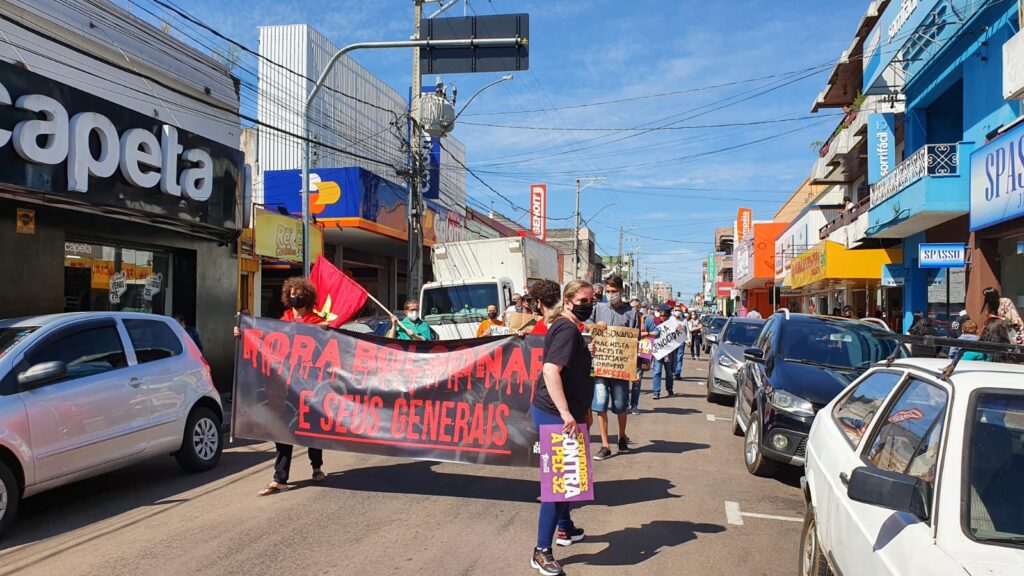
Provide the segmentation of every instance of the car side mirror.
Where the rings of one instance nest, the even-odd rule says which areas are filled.
[[[748,348],[744,350],[744,356],[745,360],[760,363],[764,362],[764,351],[759,348]]]
[[[64,378],[67,374],[67,365],[63,362],[57,361],[37,363],[18,375],[17,380],[20,388],[25,389],[29,389],[41,386],[50,382]]]
[[[921,479],[894,472],[868,467],[859,467],[854,469],[847,486],[847,494],[851,500],[892,510],[910,513],[924,521],[930,517],[931,485]]]
[[[718,335],[714,334],[708,334],[706,338],[708,342],[713,344],[717,344],[719,339]]]

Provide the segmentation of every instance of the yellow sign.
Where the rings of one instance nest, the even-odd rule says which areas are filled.
[[[298,263],[302,262],[303,252],[302,247],[303,229],[301,219],[262,210],[254,210],[255,243],[255,254],[272,259]],[[319,226],[311,224],[310,229],[311,240],[310,247],[310,261],[314,261],[323,251],[323,232]]]
[[[16,212],[16,232],[20,234],[35,234],[35,210],[18,208]]]
[[[841,280],[880,280],[882,264],[902,264],[902,252],[901,248],[847,250],[843,245],[833,242],[825,241],[799,255],[793,259],[787,285],[793,288],[800,288],[826,279]]]

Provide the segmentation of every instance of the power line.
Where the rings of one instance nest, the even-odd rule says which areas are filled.
[[[551,131],[590,131],[613,132],[652,131],[668,131],[689,130],[736,127],[744,127],[813,120],[820,120],[824,118],[846,116],[845,112],[832,114],[807,116],[770,120],[764,120],[730,123],[683,126],[666,126],[654,128],[606,127],[566,127],[519,125],[510,125],[474,122],[461,121],[460,125],[467,125],[505,129]]]

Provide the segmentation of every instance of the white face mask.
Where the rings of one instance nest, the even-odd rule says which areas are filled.
[[[641,308],[640,311],[640,313],[646,315],[648,312],[649,311],[645,308]]]
[[[622,302],[622,296],[619,292],[614,294],[608,294],[607,297],[609,304],[616,305]]]
[[[406,313],[407,318],[414,322],[418,320],[419,318],[419,312],[417,311],[410,311]]]
[[[673,311],[672,314],[672,316],[676,318],[680,318],[681,316],[681,312],[679,311]]]

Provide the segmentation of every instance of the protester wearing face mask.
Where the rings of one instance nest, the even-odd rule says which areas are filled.
[[[654,394],[653,399],[657,400],[661,398],[662,378],[664,374],[668,396],[674,396],[674,391],[675,369],[676,357],[676,353],[670,353],[660,360],[653,360],[654,369],[653,376],[653,390]],[[668,304],[661,304],[658,309],[660,314],[655,320],[657,326],[667,321],[672,317],[671,313],[672,309]],[[686,332],[685,324],[681,323],[677,327],[677,331]]]
[[[405,316],[400,322],[396,317],[392,317],[392,326],[387,335],[390,338],[395,338],[397,333],[397,339],[402,340],[408,340],[425,341],[433,339],[430,327],[428,323],[420,318],[419,313],[420,313],[418,300],[412,299],[405,302],[404,309]],[[399,323],[403,327],[398,327]]]
[[[602,446],[593,456],[593,460],[603,460],[611,456],[608,429],[608,410],[617,415],[618,423],[618,453],[624,453],[629,451],[626,427],[629,404],[630,381],[599,377],[595,381],[595,390],[592,411],[597,414]],[[612,326],[639,328],[639,318],[636,310],[623,301],[623,281],[621,277],[614,275],[606,279],[604,292],[608,303],[597,303],[592,317],[594,328],[598,330]]]
[[[579,323],[589,320],[594,310],[594,293],[590,284],[582,280],[574,280],[565,287],[558,307],[550,311],[548,332],[545,336],[543,354],[544,363],[532,402],[531,413],[534,426],[549,425],[560,425],[564,433],[573,434],[577,433],[577,424],[585,421],[594,396],[594,383],[591,377],[592,356],[578,328]],[[553,558],[552,543],[567,547],[584,539],[584,531],[574,525],[570,515],[570,503],[543,502],[540,506],[536,547],[532,551],[530,566],[546,576],[556,576],[562,573],[562,566]],[[537,294],[539,300],[544,303],[546,295]]]
[[[505,323],[500,319],[496,304],[492,304],[487,307],[487,318],[482,321],[479,326],[477,332],[477,337],[489,336],[494,332],[493,328],[505,328]]]

